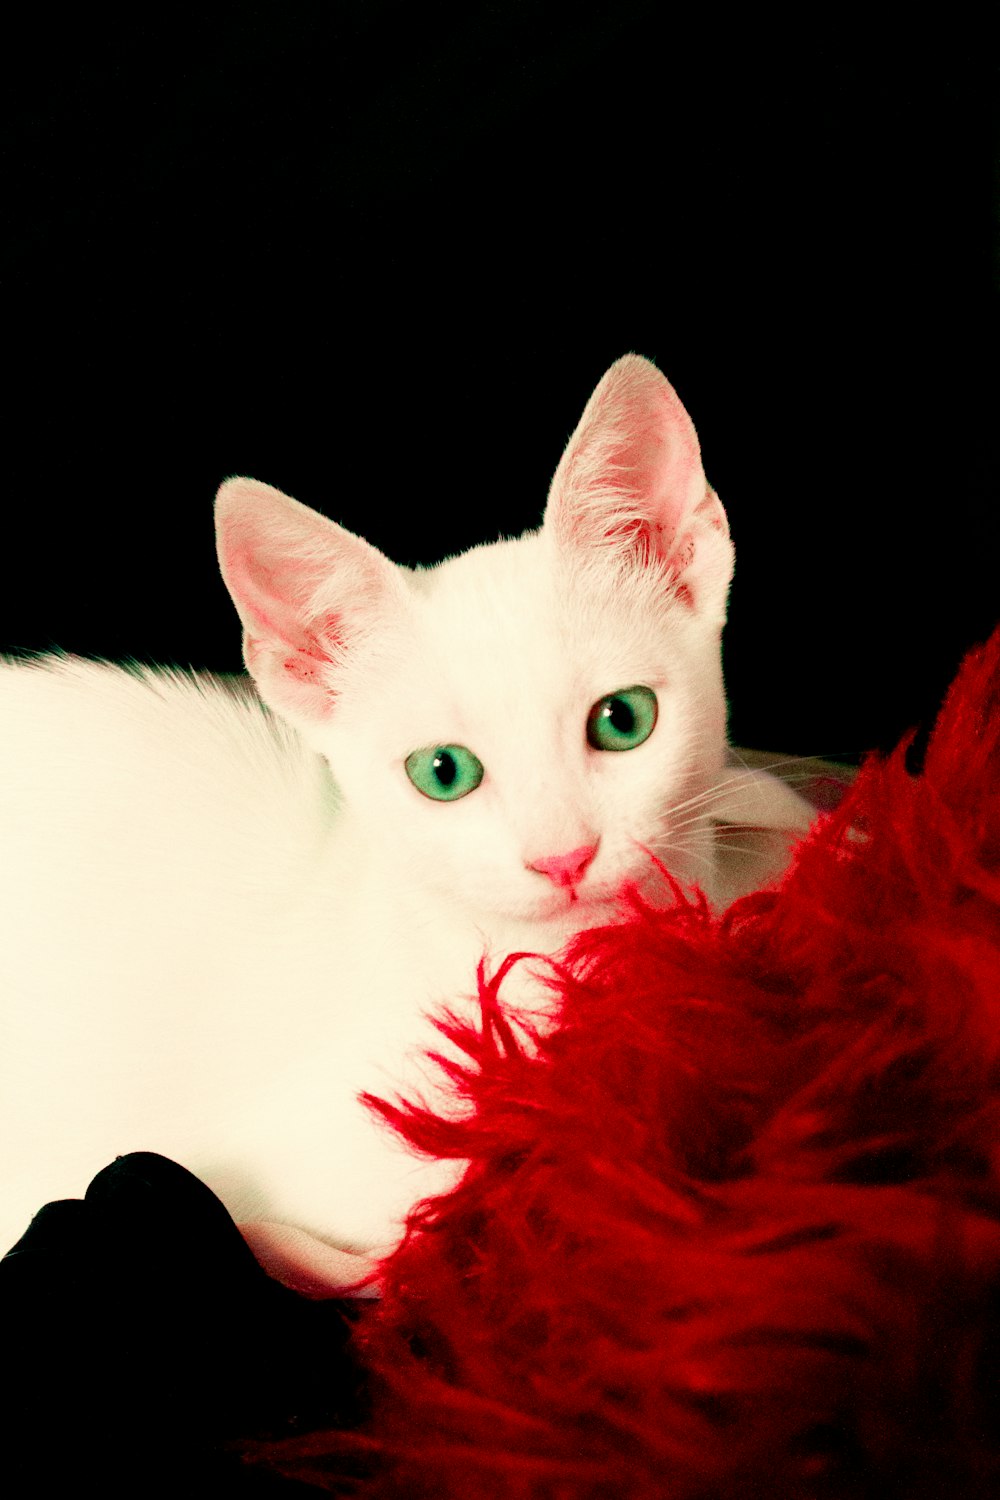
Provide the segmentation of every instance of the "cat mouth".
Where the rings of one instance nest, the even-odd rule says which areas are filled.
[[[617,887],[610,888],[602,884],[586,887],[566,887],[549,891],[544,907],[546,914],[560,915],[571,914],[583,920],[589,912],[597,913],[612,904],[617,894]]]

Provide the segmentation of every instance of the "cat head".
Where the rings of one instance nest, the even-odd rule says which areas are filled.
[[[650,849],[684,880],[705,875],[705,818],[687,803],[704,791],[721,769],[726,736],[719,644],[734,559],[726,518],[704,475],[694,427],[671,386],[650,361],[627,354],[598,383],[556,469],[541,528],[516,540],[485,544],[429,569],[401,569],[365,541],[267,485],[237,477],[223,483],[215,505],[220,566],[244,627],[244,658],[263,700],[327,758],[343,796],[344,816],[362,820],[372,856],[482,915],[547,920],[573,909],[596,915],[623,884],[648,872]]]

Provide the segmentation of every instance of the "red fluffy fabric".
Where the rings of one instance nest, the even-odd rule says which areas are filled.
[[[413,1109],[389,1115],[420,1148],[472,1161],[460,1188],[417,1215],[410,1238],[387,1265],[386,1295],[360,1333],[376,1399],[368,1440],[381,1458],[364,1496],[574,1500],[712,1497],[938,1497],[1000,1494],[997,1376],[1000,1351],[1000,633],[968,659],[941,713],[919,776],[908,774],[904,750],[865,765],[845,802],[808,837],[781,888],[742,899],[720,920],[690,901],[664,913],[638,909],[626,924],[581,935],[559,980],[563,1006],[559,1029],[527,1044],[503,1018],[501,985],[483,986],[483,1028],[450,1028],[470,1059],[457,1083],[474,1106],[470,1120],[448,1124]],[[340,1439],[308,1442],[296,1470],[334,1480]]]

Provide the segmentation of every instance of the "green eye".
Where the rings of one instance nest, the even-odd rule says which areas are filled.
[[[647,687],[639,685],[620,690],[599,700],[590,711],[587,721],[587,740],[594,749],[612,751],[630,750],[643,743],[651,734],[657,721],[658,707],[655,693]]]
[[[458,800],[476,789],[483,779],[484,769],[477,757],[465,747],[453,745],[423,748],[410,754],[405,761],[405,770],[412,784],[424,795],[434,800],[445,801]]]

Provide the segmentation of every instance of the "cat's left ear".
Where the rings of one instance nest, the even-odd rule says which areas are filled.
[[[549,493],[544,526],[561,547],[589,556],[602,555],[625,568],[658,566],[679,603],[722,623],[733,569],[733,552],[725,511],[705,477],[695,427],[672,387],[655,365],[639,355],[627,354],[613,364],[596,387],[558,465]]]
[[[220,486],[215,507],[217,546],[220,569],[244,627],[244,661],[265,702],[295,726],[305,729],[326,719],[337,696],[338,675],[350,652],[399,602],[401,595],[399,572],[383,554],[362,539],[267,484],[237,476]]]

